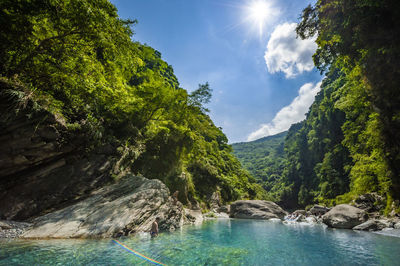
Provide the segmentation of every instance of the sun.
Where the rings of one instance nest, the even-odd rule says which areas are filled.
[[[264,23],[268,16],[270,12],[269,7],[267,3],[263,1],[256,1],[258,2],[253,2],[249,7],[249,15],[255,22],[260,23]]]
[[[270,19],[276,15],[275,12],[276,12],[270,1],[264,0],[255,0],[250,2],[248,6],[246,7],[247,19],[253,23],[253,25],[257,27],[260,35],[263,33],[263,29],[266,24]]]

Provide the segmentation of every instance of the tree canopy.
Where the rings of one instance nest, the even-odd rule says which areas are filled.
[[[103,143],[111,143],[117,147],[122,159],[116,164],[116,173],[127,170],[164,181],[172,190],[180,190],[180,200],[186,204],[195,201],[206,202],[213,192],[220,193],[224,202],[242,198],[263,198],[263,190],[242,167],[233,154],[226,137],[220,129],[215,126],[207,114],[206,104],[210,102],[212,90],[207,82],[190,94],[180,86],[171,66],[162,60],[160,53],[152,48],[134,41],[133,28],[136,20],[123,20],[118,17],[116,8],[107,0],[5,0],[0,2],[0,72],[1,78],[10,83],[24,84],[15,88],[22,88],[20,102],[29,96],[41,107],[52,113],[73,132],[79,132],[88,136],[88,141],[82,149],[88,152],[94,147]]]

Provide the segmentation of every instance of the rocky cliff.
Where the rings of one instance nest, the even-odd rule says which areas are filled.
[[[109,145],[96,148],[91,153],[86,152],[88,137],[81,132],[76,132],[67,128],[61,119],[42,109],[36,109],[34,102],[28,99],[18,105],[13,102],[12,95],[7,94],[7,84],[0,82],[0,219],[25,220],[59,208],[86,197],[93,190],[111,181],[110,174],[113,166],[118,159],[114,149]]]
[[[129,173],[129,169],[124,163],[123,147],[115,142],[105,143],[95,143],[92,135],[97,133],[85,130],[84,121],[76,128],[64,121],[61,116],[55,115],[38,106],[36,102],[30,99],[22,86],[11,85],[0,78],[0,220],[28,221],[35,223],[35,228],[27,235],[31,237],[79,237],[125,235],[138,230],[147,230],[155,215],[159,212],[164,219],[159,229],[172,229],[181,225],[182,210],[171,205],[168,189],[161,181],[135,177]],[[120,176],[126,176],[119,182]]]
[[[128,235],[140,231],[149,231],[153,222],[157,216],[160,218],[159,226],[160,230],[173,230],[181,226],[184,221],[184,211],[181,203],[173,200],[167,187],[160,180],[150,180],[142,177],[134,176],[129,174],[125,177],[115,184],[101,188],[95,191],[86,199],[65,208],[37,218],[33,220],[34,226],[21,237],[26,238],[79,238],[102,237],[114,237],[124,235]]]

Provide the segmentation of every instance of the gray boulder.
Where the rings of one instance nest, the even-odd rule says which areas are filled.
[[[300,215],[306,216],[304,215],[306,215],[306,211],[304,210],[297,210],[293,212],[293,214]]]
[[[230,205],[224,205],[220,207],[217,209],[217,212],[221,213],[225,213],[229,214],[230,212]]]
[[[347,204],[342,204],[334,207],[322,217],[322,221],[327,225],[334,228],[350,229],[366,221],[367,216],[365,211]]]
[[[315,205],[309,210],[311,214],[316,216],[323,215],[329,211],[331,209],[320,205]]]
[[[395,223],[393,227],[395,228],[393,229],[400,229],[400,222],[396,223]]]
[[[184,211],[185,211],[186,222],[187,224],[191,224],[198,225],[202,223],[204,219],[201,210],[197,210],[187,209],[185,207]]]
[[[283,219],[288,213],[281,208],[281,207],[274,203],[270,201],[256,200],[240,200],[232,203],[230,210],[230,217],[236,218],[249,219],[269,219],[276,218]]]
[[[209,199],[210,209],[213,211],[217,211],[217,210],[221,205],[221,201],[220,192],[216,191],[215,192],[214,191]]]
[[[151,180],[141,177],[131,175],[127,175],[117,183],[100,189],[92,193],[88,198],[75,204],[55,212],[40,217],[35,219],[33,228],[22,235],[23,238],[80,238],[113,237],[123,235],[128,235],[140,231],[148,231],[156,217],[160,217],[159,226],[160,230],[173,230],[183,224],[183,211],[182,204],[175,204],[170,195],[168,188],[159,180]]]
[[[393,224],[389,221],[385,220],[369,220],[367,221],[354,227],[353,230],[375,231],[381,230],[385,228],[389,228],[392,227]]]

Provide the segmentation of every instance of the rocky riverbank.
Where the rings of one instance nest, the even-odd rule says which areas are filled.
[[[150,180],[139,176],[128,175],[115,184],[100,189],[92,193],[89,197],[84,200],[60,210],[48,214],[37,218],[33,220],[34,226],[29,230],[20,236],[23,238],[82,238],[105,237],[113,237],[131,234],[140,231],[148,231],[156,217],[160,217],[161,221],[158,227],[162,230],[174,230],[182,226],[184,222],[184,213],[182,204],[177,203],[173,200],[167,187],[160,180]]]
[[[205,214],[207,218],[225,218],[229,215],[230,218],[249,219],[280,220],[286,223],[292,223],[323,224],[332,228],[371,231],[378,231],[385,230],[400,229],[400,218],[393,213],[387,217],[382,215],[383,207],[379,203],[383,201],[380,196],[374,193],[361,195],[350,204],[341,204],[331,208],[319,205],[314,206],[308,210],[297,210],[289,214],[276,204],[270,201],[254,200],[242,200],[234,202],[230,205],[218,207],[213,212]]]
[[[33,224],[24,222],[18,222],[12,221],[0,220],[0,238],[18,238],[28,230],[32,227]]]
[[[194,210],[184,209],[182,204],[171,197],[168,189],[160,180],[152,180],[129,174],[116,183],[96,190],[83,200],[64,208],[33,219],[30,223],[7,221],[0,221],[0,238],[24,238],[37,239],[60,238],[100,238],[125,236],[139,232],[149,231],[153,222],[158,217],[160,218],[159,227],[160,231],[173,231],[185,224],[200,224],[203,220],[202,210]]]
[[[396,216],[394,211],[388,216],[382,215],[384,206],[379,204],[382,202],[382,198],[375,193],[369,193],[367,194],[361,195],[350,204],[342,204],[329,208],[323,206],[315,205],[309,211],[301,210],[297,210],[286,217],[286,220],[291,221],[317,223],[322,223],[332,228],[360,230],[367,231],[375,231],[396,229],[400,229],[400,217]]]
[[[157,216],[161,218],[159,225],[161,231],[172,231],[186,224],[200,224],[206,219],[225,219],[229,218],[275,220],[290,223],[324,224],[329,227],[341,229],[347,229],[373,231],[400,229],[400,217],[386,217],[379,215],[376,209],[365,203],[360,204],[360,199],[356,200],[358,207],[347,204],[338,205],[332,208],[316,205],[308,210],[297,210],[290,214],[273,202],[260,200],[240,200],[224,206],[217,206],[210,212],[203,214],[201,210],[184,209],[182,204],[171,197],[168,189],[161,181],[148,179],[131,175],[128,175],[117,183],[100,189],[94,192],[86,199],[63,209],[44,215],[32,220],[32,223],[21,223],[9,221],[0,221],[0,238],[86,238],[126,236],[138,232],[149,231],[151,224]],[[370,195],[362,198],[371,199]]]

